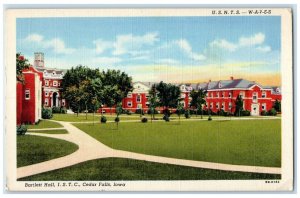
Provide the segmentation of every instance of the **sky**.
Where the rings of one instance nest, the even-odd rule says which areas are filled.
[[[133,81],[154,82],[163,81],[173,83],[189,83],[206,82],[210,80],[225,80],[231,77],[252,80],[265,85],[281,85],[280,75],[281,33],[280,16],[258,16],[254,17],[242,16],[222,16],[206,17],[103,17],[93,18],[89,17],[83,18],[17,18],[17,52],[22,53],[32,64],[34,52],[43,52],[45,56],[45,67],[67,69],[81,64],[94,68],[105,69],[119,69],[132,76]]]

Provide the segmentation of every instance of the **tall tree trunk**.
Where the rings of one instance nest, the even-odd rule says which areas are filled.
[[[87,103],[86,106],[86,121],[87,119],[87,112],[88,114],[87,107]]]
[[[79,116],[79,112],[80,108],[78,106],[77,113],[77,118]]]
[[[93,112],[93,126],[95,124],[94,120],[95,114],[95,109]]]
[[[110,107],[110,115],[112,115],[112,107]]]

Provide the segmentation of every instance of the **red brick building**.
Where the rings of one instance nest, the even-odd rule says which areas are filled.
[[[37,122],[41,117],[41,113],[42,107],[58,107],[65,106],[66,104],[65,100],[61,98],[61,83],[64,73],[62,70],[46,68],[44,66],[44,53],[35,53],[34,63],[35,64],[22,72],[24,76],[24,83],[18,82],[17,83],[17,124],[25,123],[29,123],[33,124]]]

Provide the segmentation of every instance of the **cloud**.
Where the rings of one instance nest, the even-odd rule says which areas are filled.
[[[239,45],[242,46],[247,46],[258,45],[263,43],[265,39],[265,35],[262,33],[258,33],[254,35],[249,37],[241,37],[239,40]]]
[[[215,48],[219,48],[223,49],[228,50],[231,52],[235,51],[239,46],[236,44],[234,44],[224,39],[217,39],[219,40],[215,40],[209,44],[210,47]]]
[[[96,45],[96,53],[100,54],[104,52],[106,50],[114,47],[114,43],[109,41],[105,41],[102,39],[96,39],[98,40],[94,40],[93,43],[94,44]]]
[[[152,33],[148,33],[141,36],[137,36],[132,34],[123,35],[119,35],[116,37],[116,41],[114,44],[115,50],[114,48],[113,55],[120,55],[125,54],[138,55],[142,53],[144,47],[146,46],[150,46],[154,45],[155,42],[159,41],[158,34],[159,33],[156,32]]]
[[[178,64],[179,62],[177,60],[173,59],[160,59],[156,61],[156,63],[161,64]]]
[[[111,66],[116,64],[117,63],[123,62],[122,61],[122,59],[117,57],[97,57],[95,58],[94,58],[92,62],[95,64],[99,65],[100,66]]]
[[[206,58],[205,56],[199,53],[200,54],[198,54],[194,52],[193,51],[191,46],[189,42],[185,39],[181,39],[174,42],[179,46],[180,50],[181,49],[192,59],[198,61],[205,60]]]
[[[24,40],[27,44],[30,44],[35,45],[42,49],[52,49],[55,53],[62,54],[70,54],[74,52],[76,50],[72,48],[67,48],[63,40],[59,38],[54,38],[49,40],[43,39],[45,38],[41,35],[35,33],[27,36]]]
[[[25,41],[30,42],[41,42],[43,40],[43,36],[35,33],[28,35],[25,39]]]
[[[256,48],[258,51],[266,53],[266,52],[270,52],[271,51],[271,47],[269,46],[260,46]]]

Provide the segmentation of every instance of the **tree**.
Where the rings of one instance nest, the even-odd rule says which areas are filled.
[[[201,112],[201,120],[203,117],[203,110],[202,105],[206,103],[205,99],[206,93],[206,91],[201,89],[197,91],[193,90],[191,91],[190,96],[192,98],[190,106],[196,108],[196,116],[198,112],[199,109]]]
[[[182,103],[180,102],[179,101],[177,107],[176,112],[179,118],[179,124],[180,122],[181,115],[184,113],[184,107]]]
[[[235,116],[240,116],[240,114],[243,109],[243,101],[241,96],[239,95],[238,95],[235,102]]]
[[[19,81],[23,83],[24,81],[24,77],[22,73],[22,72],[24,69],[28,69],[30,65],[27,59],[25,59],[23,55],[20,54],[22,53],[17,53],[16,56],[16,75],[17,81]]]
[[[110,104],[104,103],[107,105],[111,107],[113,105],[115,105],[121,102],[122,102],[123,98],[125,98],[129,92],[133,90],[132,83],[132,78],[127,75],[126,73],[122,72],[119,70],[112,70],[108,69],[107,71],[102,71],[100,78],[102,83],[104,87],[108,87],[109,86],[114,87],[113,89],[117,92],[113,94],[113,96],[112,100],[108,101],[110,102],[114,101],[114,104],[111,105],[111,102]]]
[[[276,99],[274,103],[273,107],[277,112],[281,112],[281,102],[280,101]]]
[[[121,91],[119,90],[117,85],[106,85],[104,86],[103,87],[103,103],[107,105],[110,109],[110,112],[112,112],[112,107],[118,103],[120,102],[118,100],[121,94]]]
[[[158,105],[158,100],[156,86],[154,83],[149,91],[149,96],[148,100],[149,104],[149,109],[151,116],[151,123],[152,121],[155,117],[154,116],[156,108]]]
[[[180,100],[180,90],[178,86],[170,84],[167,84],[161,81],[156,87],[158,94],[157,95],[159,99],[159,105],[163,107],[164,107],[164,112],[165,116],[168,116],[169,108],[176,108],[178,103]]]

